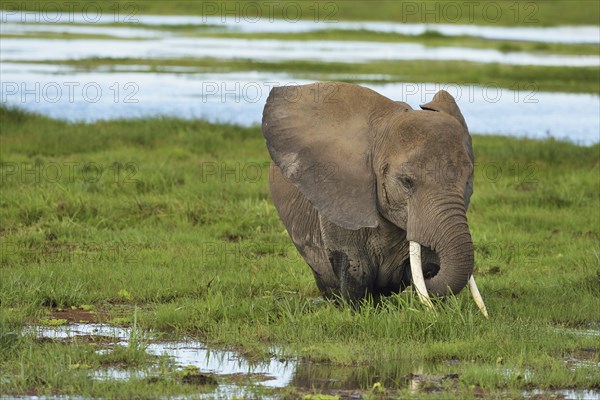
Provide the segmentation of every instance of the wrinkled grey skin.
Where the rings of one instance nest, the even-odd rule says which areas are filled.
[[[318,287],[325,296],[340,295],[352,301],[371,295],[379,296],[401,291],[411,283],[408,240],[418,242],[422,246],[423,269],[429,294],[440,296],[458,293],[467,283],[474,266],[473,246],[466,215],[473,185],[473,155],[470,136],[464,119],[452,96],[444,91],[438,92],[430,103],[421,106],[422,110],[413,110],[408,104],[391,100],[367,88],[347,83],[321,83],[308,85],[276,88],[271,91],[264,110],[262,129],[272,159],[270,189],[274,203],[297,249],[311,267]]]

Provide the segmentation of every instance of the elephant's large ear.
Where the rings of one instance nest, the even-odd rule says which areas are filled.
[[[262,130],[271,157],[280,168],[284,176],[297,186],[319,212],[330,221],[344,228],[354,230],[365,227],[375,227],[378,223],[376,206],[375,179],[372,170],[370,152],[372,139],[371,122],[381,111],[396,106],[395,102],[367,88],[347,83],[317,83],[308,85],[280,87],[272,89],[263,113]]]
[[[443,112],[450,115],[460,122],[466,130],[468,129],[464,118],[453,96],[444,90],[439,90],[435,95],[432,100],[428,103],[419,106],[424,110],[428,110],[432,111]]]

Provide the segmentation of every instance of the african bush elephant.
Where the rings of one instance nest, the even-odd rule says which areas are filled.
[[[481,310],[487,314],[473,278],[474,252],[466,214],[473,188],[473,151],[466,123],[453,97],[442,90],[418,112],[405,103],[393,101],[367,88],[348,83],[318,83],[306,85],[273,88],[264,109],[262,129],[271,158],[270,190],[275,205],[296,248],[311,267],[318,287],[325,296],[338,295],[353,302],[370,294],[376,296],[399,292],[412,283],[423,302],[431,306],[429,295],[443,296],[458,292],[468,283]]]

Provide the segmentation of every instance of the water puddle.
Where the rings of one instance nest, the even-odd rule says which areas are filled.
[[[336,366],[326,363],[306,362],[298,359],[288,360],[279,359],[275,354],[268,362],[252,363],[236,352],[211,349],[202,343],[194,340],[159,340],[150,333],[132,332],[132,328],[125,328],[93,323],[76,323],[57,327],[39,326],[29,328],[27,332],[43,340],[89,340],[93,337],[100,338],[95,341],[111,345],[102,347],[97,352],[106,353],[113,351],[116,346],[128,346],[133,335],[143,335],[145,353],[152,355],[169,357],[181,373],[192,370],[199,372],[187,377],[183,375],[182,382],[186,384],[186,378],[190,378],[191,383],[215,385],[214,390],[207,394],[199,394],[198,398],[213,398],[254,397],[253,390],[259,387],[275,389],[279,388],[292,387],[302,392],[312,392],[329,393],[343,397],[362,398],[366,391],[376,392],[385,390],[389,395],[408,387],[413,393],[439,391],[452,385],[458,385],[458,374],[435,374],[436,367],[432,366],[424,373],[424,367],[416,367],[405,360],[389,361],[376,366],[369,365]],[[126,369],[112,366],[89,372],[91,377],[98,380],[160,379],[160,368],[156,365],[146,369]],[[278,353],[275,348],[272,353]],[[219,382],[213,377],[219,377]]]
[[[191,340],[172,341],[168,340],[158,340],[150,335],[145,341],[145,352],[151,355],[170,357],[178,367],[194,367],[204,374],[212,374],[221,376],[241,375],[249,377],[258,384],[268,387],[285,387],[291,382],[296,366],[296,362],[281,360],[274,358],[265,363],[251,363],[235,352],[210,349],[200,342]],[[96,337],[111,338],[115,345],[128,346],[132,333],[131,328],[122,328],[101,324],[89,324],[77,323],[77,324],[55,327],[38,326],[30,329],[37,337],[47,339],[71,339],[77,337]],[[94,372],[93,376],[98,379],[121,379],[144,378],[153,376],[152,370],[125,370],[117,368],[108,368]],[[102,348],[102,352],[111,351]]]
[[[586,336],[596,337],[600,337],[600,328],[596,325],[592,325],[584,329],[572,328],[554,328],[555,332],[566,334]]]
[[[600,400],[600,391],[596,390],[577,390],[566,389],[562,390],[535,390],[527,391],[523,392],[523,397],[531,399],[544,399],[567,400]]]
[[[131,25],[143,27],[162,26],[170,26],[174,27],[186,25],[201,27],[208,27],[224,31],[237,31],[245,33],[288,33],[311,32],[326,30],[364,30],[375,32],[394,33],[408,35],[419,35],[429,31],[436,31],[448,36],[471,36],[497,40],[512,40],[561,43],[600,43],[600,26],[517,27],[465,25],[461,24],[421,24],[369,21],[361,22],[348,22],[320,20],[295,20],[291,22],[286,20],[265,18],[261,19],[210,16],[156,15],[136,15],[116,21],[114,15],[106,13],[94,18],[94,24],[113,24],[117,22],[127,22]],[[9,11],[0,11],[0,19],[5,26],[20,23],[54,25],[69,23],[90,24],[89,18],[86,20],[84,15],[73,13],[56,14],[49,10],[43,13],[29,13],[25,14]],[[10,32],[7,27],[5,33]]]
[[[347,75],[342,77],[332,74],[310,77],[280,73],[254,72],[213,73],[193,72],[192,67],[182,70],[159,72],[134,72],[136,66],[114,66],[119,73],[103,70],[85,72],[66,66],[11,63],[1,63],[0,68],[2,79],[2,102],[52,117],[72,121],[77,120],[91,122],[101,119],[156,117],[160,115],[192,119],[200,118],[213,122],[231,123],[246,126],[260,123],[263,108],[270,89],[275,86],[309,83],[316,79],[327,80],[348,79]],[[406,102],[414,107],[427,102],[440,88],[449,91],[457,100],[472,133],[483,134],[495,134],[542,139],[551,136],[586,145],[598,143],[600,128],[597,111],[600,107],[600,97],[596,95],[539,92],[533,87],[525,86],[518,91],[491,86],[426,83],[366,83],[362,84],[392,99]],[[374,77],[357,75],[352,78],[358,82],[362,79],[368,80]]]
[[[198,372],[189,376],[183,375],[182,383],[203,384],[214,386],[214,390],[192,397],[205,399],[240,398],[256,398],[257,392],[260,398],[279,398],[276,394],[271,397],[266,393],[255,390],[294,387],[300,392],[313,392],[330,393],[347,398],[362,398],[366,391],[386,390],[390,394],[404,388],[409,388],[416,393],[420,391],[433,391],[449,379],[457,382],[458,375],[439,376],[422,373],[422,368],[415,369],[408,363],[402,361],[390,362],[377,366],[367,366],[359,365],[342,367],[303,361],[296,359],[287,361],[274,356],[266,362],[252,363],[236,352],[211,349],[200,342],[192,340],[159,340],[150,333],[134,333],[143,336],[145,352],[152,355],[169,357],[181,373],[191,370]],[[97,351],[101,353],[111,352],[117,346],[128,346],[133,333],[132,329],[93,323],[76,323],[57,327],[37,326],[29,328],[26,332],[34,335],[43,340],[89,340],[93,337],[99,338],[96,342],[111,343]],[[134,379],[155,380],[160,379],[161,369],[156,365],[146,369],[126,369],[112,366],[89,372],[92,379],[123,381]]]

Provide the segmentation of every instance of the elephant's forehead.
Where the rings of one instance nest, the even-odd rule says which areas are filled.
[[[442,142],[460,142],[464,129],[460,123],[456,119],[449,115],[442,112],[430,111],[415,111],[408,113],[404,113],[401,118],[398,118],[396,123],[397,131],[402,134],[413,140],[421,139]]]
[[[392,168],[396,173],[407,174],[416,177],[424,177],[429,176],[437,178],[441,171],[454,177],[464,176],[469,173],[471,168],[470,162],[466,159],[457,159],[447,155],[439,155],[437,156],[431,156],[404,158],[400,158],[391,163]]]
[[[402,153],[416,157],[438,157],[443,154],[448,155],[456,155],[459,159],[462,153],[467,153],[463,143],[464,129],[461,124],[452,117],[444,113],[429,111],[414,111],[394,119],[388,127],[388,136],[384,139],[383,148],[384,152]]]

